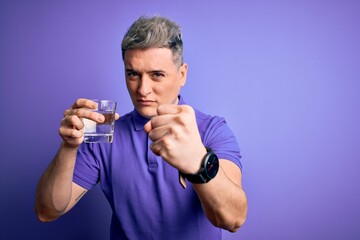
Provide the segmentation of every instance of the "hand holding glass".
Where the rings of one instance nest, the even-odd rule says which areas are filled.
[[[113,139],[114,131],[115,118],[116,106],[116,101],[108,100],[91,100],[98,103],[98,109],[91,110],[102,114],[105,118],[104,122],[100,123],[84,118],[83,121],[85,126],[84,129],[84,142],[89,143],[112,143]]]

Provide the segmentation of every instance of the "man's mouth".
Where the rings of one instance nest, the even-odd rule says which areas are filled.
[[[147,105],[151,105],[156,102],[152,100],[143,99],[139,99],[136,101],[142,105],[149,106]]]

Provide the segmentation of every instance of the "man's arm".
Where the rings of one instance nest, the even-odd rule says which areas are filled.
[[[87,190],[72,182],[74,168],[76,155],[77,150],[65,148],[62,144],[57,154],[39,181],[36,193],[35,210],[39,220],[45,222],[51,221],[56,219],[71,209],[80,199],[86,192]]]
[[[202,207],[209,220],[216,226],[234,232],[240,228],[244,223],[246,219],[247,209],[247,199],[245,193],[242,188],[241,179],[241,172],[238,166],[237,166],[231,161],[220,159],[220,166],[217,176],[206,184],[192,184],[197,193],[202,204]]]
[[[81,118],[87,118],[99,122],[104,121],[104,117],[100,114],[87,110],[96,108],[96,103],[86,99],[78,99],[73,105],[72,107],[65,111],[64,116],[61,122],[59,133],[63,140],[61,147],[53,160],[40,179],[36,192],[35,207],[35,211],[40,221],[51,221],[56,219],[71,209],[80,199],[86,192],[86,190],[72,181],[78,147],[84,140],[83,131],[84,125]]]
[[[199,170],[202,159],[206,153],[206,149],[201,140],[196,121],[195,112],[190,106],[182,105],[161,105],[157,110],[158,116],[153,117],[144,127],[145,131],[149,133],[149,137],[153,142],[150,147],[155,154],[162,156],[163,159],[176,168],[182,173],[187,174],[196,174]],[[215,178],[205,184],[192,184],[198,195],[205,213],[209,220],[215,225],[233,232],[237,230],[245,221],[247,210],[247,200],[241,184],[241,172],[238,166],[232,162],[221,158],[219,170]]]

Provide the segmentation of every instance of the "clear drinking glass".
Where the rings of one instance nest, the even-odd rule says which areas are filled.
[[[89,143],[112,143],[113,139],[114,131],[115,118],[116,106],[116,101],[110,100],[98,100],[92,100],[98,103],[98,108],[92,111],[100,113],[105,117],[105,121],[102,123],[98,123],[94,121],[84,118],[83,121],[85,126],[84,129],[84,142]]]

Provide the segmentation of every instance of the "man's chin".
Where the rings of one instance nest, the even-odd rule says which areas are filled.
[[[142,107],[137,107],[136,109],[139,114],[144,117],[149,119],[157,115],[157,114],[156,110]]]

